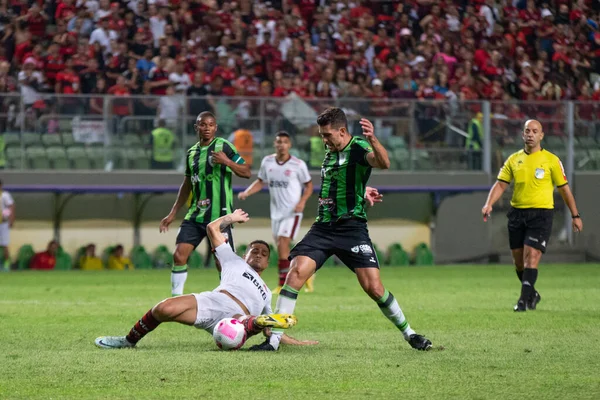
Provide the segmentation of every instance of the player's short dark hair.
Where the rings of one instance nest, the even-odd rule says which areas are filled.
[[[203,111],[197,116],[196,121],[198,121],[203,118],[211,118],[216,121],[216,117],[212,112],[208,111]]]
[[[278,131],[275,136],[276,137],[285,137],[291,140],[291,138],[290,134],[286,131],[285,131],[281,130],[283,131]]]
[[[268,250],[268,252],[270,257],[270,247],[268,243],[263,240],[255,240],[251,242],[250,241],[249,247],[251,247],[255,244],[261,244],[265,246]]]
[[[317,119],[317,124],[320,126],[324,126],[331,125],[331,127],[335,129],[346,128],[348,127],[346,115],[342,109],[338,107],[329,107],[319,115]]]

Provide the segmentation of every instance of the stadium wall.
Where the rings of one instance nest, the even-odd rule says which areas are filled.
[[[421,241],[434,247],[437,262],[442,263],[486,259],[489,254],[508,255],[505,233],[506,219],[502,213],[496,213],[491,224],[482,224],[479,211],[486,197],[486,192],[461,193],[464,188],[489,185],[488,177],[482,173],[450,173],[442,172],[416,173],[386,172],[374,173],[370,182],[373,186],[405,188],[456,187],[456,194],[443,198],[438,209],[435,194],[424,192],[400,192],[386,193],[384,202],[370,212],[370,230],[374,242],[382,249],[397,241],[410,251]],[[65,208],[60,240],[69,252],[88,242],[96,242],[100,248],[118,242],[130,248],[133,243],[133,195],[125,193],[109,194],[85,194],[74,197]],[[1,173],[7,190],[16,185],[34,187],[38,185],[58,186],[121,185],[125,187],[134,186],[178,185],[182,179],[181,174],[161,171],[93,173],[67,172],[6,172]],[[23,243],[32,243],[37,250],[43,248],[52,235],[52,217],[54,210],[54,195],[50,193],[26,193],[12,192],[17,204],[18,222],[13,231],[11,248],[14,252]],[[573,185],[581,214],[584,216],[585,230],[582,235],[575,235],[573,249],[583,257],[600,258],[600,213],[595,211],[600,188],[600,173],[577,173]],[[173,247],[178,224],[167,234],[159,235],[157,226],[160,219],[166,215],[175,198],[175,193],[165,193],[152,198],[145,209],[140,230],[142,243],[150,250],[162,243]],[[244,207],[254,218],[253,225],[241,226],[236,230],[236,241],[242,243],[256,237],[270,239],[271,235],[267,204],[268,194],[260,193],[244,202],[235,201],[235,205]],[[299,238],[307,231],[316,214],[316,199],[313,195],[306,208],[305,217]],[[247,186],[255,176],[250,180],[234,179],[234,186]],[[548,251],[562,251],[564,247],[554,246]],[[313,181],[318,185],[318,175],[313,172]],[[557,209],[561,210],[562,204],[557,202]]]

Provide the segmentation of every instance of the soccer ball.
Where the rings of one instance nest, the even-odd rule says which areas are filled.
[[[218,322],[213,332],[213,337],[218,347],[223,350],[236,350],[242,347],[246,340],[247,336],[243,323],[234,318],[225,318]]]

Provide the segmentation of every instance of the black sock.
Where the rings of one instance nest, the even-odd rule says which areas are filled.
[[[519,281],[521,281],[522,283],[523,277],[523,270],[521,270],[515,269],[517,275],[519,279]]]
[[[523,274],[521,295],[520,300],[527,302],[531,297],[534,292],[534,286],[537,279],[538,271],[537,269],[525,268]]]

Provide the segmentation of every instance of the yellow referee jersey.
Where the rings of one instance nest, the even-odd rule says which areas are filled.
[[[554,209],[554,200],[553,198],[554,186],[561,187],[568,183],[562,163],[558,157],[544,148],[539,151],[529,154],[522,150],[512,154],[505,162],[498,175],[497,180],[510,184],[514,179],[514,191],[511,201],[511,205],[515,208],[531,208]]]

